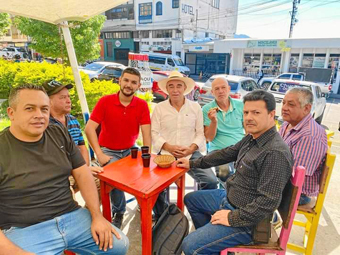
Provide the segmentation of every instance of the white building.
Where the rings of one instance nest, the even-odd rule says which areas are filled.
[[[107,20],[102,31],[104,42],[104,59],[111,60],[115,60],[115,52],[118,50],[120,56],[123,48],[132,51],[153,51],[176,54],[183,57],[184,53],[182,45],[183,41],[202,38],[221,39],[232,37],[236,31],[238,0],[134,0],[130,0],[125,4],[117,7],[106,12]],[[120,49],[116,49],[118,44]],[[132,44],[129,40],[133,39]]]
[[[328,69],[328,72],[332,74],[332,79],[333,85],[332,89],[335,94],[340,94],[339,84],[340,82],[340,38],[317,38],[313,39],[279,39],[267,40],[239,39],[228,39],[214,42],[214,53],[226,53],[231,55],[229,69],[231,74],[237,74],[246,71],[256,72],[261,69],[264,73],[274,74],[285,72],[295,72],[300,71],[306,68]]]
[[[189,40],[196,38],[204,38],[209,37],[213,39],[221,39],[229,37],[233,37],[236,31],[237,16],[238,0],[151,0],[135,0],[135,7],[136,29],[143,32],[139,40],[141,44],[141,50],[152,50],[162,47],[166,50],[171,49],[172,54],[177,54],[183,56],[182,41]],[[147,32],[149,30],[149,37]]]

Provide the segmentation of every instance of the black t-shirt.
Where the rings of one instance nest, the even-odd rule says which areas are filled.
[[[71,136],[60,127],[56,125],[49,125],[45,131],[42,138],[36,142],[24,142],[19,140],[13,136],[8,127],[0,133],[0,229],[7,229],[11,227],[25,227],[54,218],[79,208],[79,206],[74,200],[70,190],[68,177],[71,175],[71,171],[85,164],[85,162],[79,150],[72,140]]]

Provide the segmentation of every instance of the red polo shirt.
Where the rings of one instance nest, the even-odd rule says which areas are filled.
[[[101,131],[99,137],[99,145],[114,150],[123,150],[132,147],[135,143],[138,137],[140,125],[150,124],[150,113],[146,101],[134,96],[131,102],[127,107],[123,106],[119,100],[119,92],[116,94],[108,95],[101,98],[96,105],[91,115],[90,119],[101,125]]]

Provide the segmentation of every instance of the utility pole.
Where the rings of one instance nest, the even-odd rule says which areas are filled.
[[[198,23],[197,25],[198,21],[198,7],[197,5],[196,14],[196,29],[195,27],[196,36],[195,34],[196,38],[198,37],[198,33],[197,28],[198,30]]]
[[[289,35],[289,38],[291,38],[293,33],[293,29],[294,25],[299,21],[296,19],[297,9],[298,11],[297,4],[300,4],[300,0],[293,0],[293,7],[291,13],[290,11],[291,19]]]

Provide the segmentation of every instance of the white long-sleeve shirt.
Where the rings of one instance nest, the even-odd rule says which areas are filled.
[[[166,100],[158,104],[154,109],[151,120],[152,144],[152,149],[154,153],[159,153],[164,143],[166,142],[172,145],[189,146],[194,143],[198,146],[200,152],[204,152],[206,149],[206,142],[204,134],[203,117],[202,110],[198,103],[185,99],[185,103],[181,108],[179,112],[170,104],[169,100]],[[171,154],[163,149],[162,149],[162,154]]]

